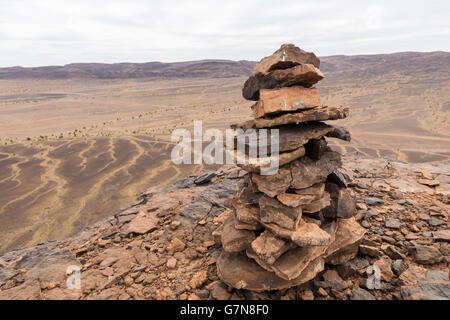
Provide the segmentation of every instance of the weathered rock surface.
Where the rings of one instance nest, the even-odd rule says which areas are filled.
[[[260,97],[257,103],[251,107],[255,118],[260,118],[266,116],[282,113],[310,109],[320,106],[320,97],[317,88],[306,88],[299,86],[294,86],[290,87],[286,87],[278,89],[264,89],[260,91]]]
[[[236,229],[235,226],[236,223],[234,215],[231,215],[224,224],[222,234],[221,241],[223,249],[228,252],[237,252],[242,251],[249,247],[255,238],[254,232],[248,230]]]
[[[237,161],[237,165],[248,172],[252,172],[259,173],[264,169],[269,169],[272,164],[278,163],[278,167],[283,166],[305,155],[305,149],[302,145],[299,148],[291,151],[280,153],[278,157],[274,156],[270,156],[263,158],[258,158],[254,159],[250,158],[245,154],[242,154],[235,150],[236,159],[242,159],[241,161]]]
[[[274,263],[278,258],[290,248],[291,248],[291,244],[287,241],[283,239],[278,237],[270,231],[266,230],[260,235],[252,242],[251,247],[261,260],[270,265]]]
[[[331,137],[346,141],[351,141],[351,137],[350,133],[346,128],[342,127],[334,127],[334,129],[328,133],[327,133],[326,137]]]
[[[333,183],[326,183],[326,189],[331,197],[331,205],[323,210],[324,217],[335,218],[350,218],[356,214],[356,200],[354,194],[350,193],[352,192],[346,188],[340,188],[337,184]]]
[[[319,199],[313,201],[307,204],[302,205],[302,209],[304,213],[314,213],[318,212],[322,210],[330,205],[330,196],[328,192],[325,192],[323,197]]]
[[[292,181],[290,186],[295,189],[301,189],[310,187],[316,184],[325,182],[328,175],[339,167],[341,163],[341,158],[338,152],[332,151],[326,151],[320,160],[315,161],[307,157],[304,157],[291,163],[291,167]]]
[[[286,69],[280,69],[274,70],[266,74],[261,73],[257,73],[251,76],[245,83],[242,92],[243,97],[248,100],[259,100],[259,91],[262,89],[270,89],[284,87],[289,87],[294,85],[298,85],[306,87],[309,87],[315,84],[324,78],[324,77],[320,70],[310,64],[302,64]]]
[[[260,216],[259,211],[259,207],[255,205],[250,204],[246,204],[236,203],[234,206],[237,220],[244,223],[254,225],[259,225]]]
[[[310,195],[314,197],[316,199],[323,197],[325,188],[325,183],[318,183],[311,186],[311,187],[300,189],[296,189],[293,191],[297,194],[302,195]]]
[[[323,259],[319,258],[309,264],[297,278],[289,281],[278,277],[275,273],[267,271],[257,264],[253,259],[249,259],[244,253],[229,253],[223,252],[217,262],[217,270],[220,279],[230,286],[239,289],[244,289],[259,292],[271,290],[279,290],[299,285],[311,280],[320,272],[324,269]]]
[[[309,204],[315,200],[316,200],[316,196],[314,195],[308,195],[287,193],[283,193],[279,195],[278,194],[277,198],[283,205],[294,208],[302,205]]]
[[[283,193],[291,186],[292,178],[290,167],[290,164],[280,167],[277,173],[272,175],[260,175],[256,173],[251,173],[251,179],[253,183],[254,183],[258,190],[271,197],[275,197],[279,194]]]
[[[299,48],[292,44],[284,44],[270,56],[264,58],[258,63],[254,66],[253,73],[256,74],[260,73],[265,74],[271,71],[277,69],[284,69],[294,67],[298,65],[305,64],[311,64],[318,68],[320,67],[320,60],[316,57],[314,53],[307,52]]]
[[[349,219],[337,219],[337,228],[336,232],[335,239],[326,250],[325,255],[326,262],[330,264],[336,265],[352,259],[356,256],[358,250],[359,244],[363,237],[365,233],[365,231],[353,217]]]
[[[313,223],[309,223],[304,221],[301,221],[295,231],[280,227],[276,224],[272,223],[267,223],[261,222],[263,226],[270,230],[278,236],[282,238],[289,239],[299,246],[301,247],[310,246],[322,246],[330,244],[330,236],[327,232],[323,230],[317,225]]]
[[[302,213],[302,208],[298,207],[294,208],[286,206],[276,199],[266,196],[262,196],[259,201],[260,215],[260,222],[266,224],[266,223],[275,224],[282,228],[290,229],[291,230],[295,230],[301,221]]]
[[[186,178],[165,189],[153,189],[145,193],[146,202],[126,209],[86,229],[72,238],[9,252],[0,257],[0,299],[121,299],[125,300],[146,299],[186,299],[194,293],[203,299],[215,299],[220,298],[247,299],[256,298],[244,290],[228,289],[217,277],[216,264],[221,248],[218,241],[214,246],[212,232],[223,225],[224,217],[230,214],[223,202],[244,189],[245,178],[236,176],[236,167],[226,167],[218,171],[211,184],[195,185],[193,177]],[[294,294],[286,296],[286,291],[261,292],[257,298],[278,300],[280,296],[290,299],[308,298],[321,299],[350,299],[356,288],[363,289],[377,299],[444,299],[448,286],[443,273],[449,275],[448,262],[450,250],[444,231],[448,230],[449,194],[450,194],[449,165],[441,162],[417,164],[405,164],[386,159],[362,158],[348,153],[343,160],[343,168],[354,173],[353,182],[347,186],[357,194],[359,204],[364,205],[365,198],[374,196],[385,200],[375,206],[377,213],[366,218],[371,224],[364,237],[364,245],[378,247],[381,257],[360,256],[337,266],[338,273],[348,283],[350,291],[336,293],[329,287],[324,287],[328,293],[325,297],[313,287],[293,287],[288,291]],[[392,261],[393,280],[389,284],[383,281],[381,290],[364,288],[367,276],[365,270],[377,260],[387,256],[388,246],[393,246],[406,257]],[[121,217],[130,216],[134,219],[139,212],[153,212],[159,219],[157,229],[144,234],[131,233],[125,236],[121,232],[130,221]],[[418,263],[415,259],[415,251],[408,252],[408,246],[414,247],[414,241],[419,245],[432,246],[439,250],[442,260],[433,264]],[[82,284],[81,290],[68,290],[66,284],[69,265],[77,265],[81,268]],[[417,182],[417,174],[425,169],[441,182],[434,190]],[[258,204],[259,195],[246,193],[238,200],[248,204]],[[393,218],[403,223],[400,229],[388,229],[384,223],[387,218]],[[308,194],[316,194],[322,187],[318,185],[311,188],[297,190]],[[440,219],[444,224],[435,227],[426,222],[432,216]],[[169,269],[166,264],[171,257],[177,259],[176,269]],[[280,287],[288,288],[296,283],[285,281]],[[354,219],[368,211],[367,207],[358,210],[358,214]],[[204,283],[195,289],[189,289],[191,280],[193,284]],[[275,273],[266,271],[261,280],[268,274],[281,280]],[[206,289],[210,290],[209,296],[199,292]],[[429,238],[421,235],[427,232],[431,233]],[[316,276],[312,275],[310,279],[321,280]],[[379,187],[388,184],[390,189]],[[328,265],[327,270],[333,269],[333,265]],[[439,274],[429,273],[440,270]],[[272,287],[266,282],[265,288]],[[207,271],[206,279],[202,271]],[[264,286],[257,286],[264,291]]]
[[[318,122],[313,122],[313,123],[285,126],[278,128],[279,132],[279,140],[276,145],[277,146],[271,144],[271,139],[267,139],[267,141],[260,141],[258,134],[256,134],[248,139],[245,139],[245,147],[247,148],[251,146],[267,147],[268,153],[271,153],[272,147],[276,147],[280,153],[295,150],[307,144],[311,140],[321,138],[333,129],[333,127],[324,123]],[[237,141],[237,148],[243,148],[241,140],[238,136]]]
[[[314,108],[303,110],[300,112],[285,113],[270,117],[263,117],[246,121],[239,124],[232,125],[232,128],[246,130],[253,128],[268,128],[281,126],[283,125],[298,124],[315,121],[322,121],[343,119],[347,117],[349,113],[349,107],[343,107],[319,106]],[[344,132],[341,127],[336,127],[326,135],[328,136],[339,138],[342,140],[350,140],[348,131]]]

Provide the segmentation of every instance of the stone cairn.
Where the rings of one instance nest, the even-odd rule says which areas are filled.
[[[321,105],[318,90],[312,86],[325,77],[319,69],[320,61],[313,53],[306,52],[291,44],[285,44],[272,55],[261,60],[254,68],[253,74],[246,82],[243,89],[243,97],[257,102],[252,106],[254,119],[231,126],[235,129],[247,129],[274,128],[279,129],[279,170],[273,175],[261,175],[261,164],[237,164],[250,173],[235,196],[228,204],[230,213],[221,227],[213,233],[222,244],[222,252],[217,261],[217,269],[219,278],[231,287],[256,291],[277,290],[297,286],[315,278],[325,268],[325,264],[340,264],[355,257],[365,231],[354,218],[356,201],[353,192],[348,189],[349,176],[341,167],[341,155],[329,148],[324,136],[350,141],[350,136],[346,128],[330,126],[321,121],[347,118],[349,107],[333,107]]]

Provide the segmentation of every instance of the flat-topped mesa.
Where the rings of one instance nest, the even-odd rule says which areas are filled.
[[[254,74],[245,82],[242,95],[249,100],[258,100],[252,107],[254,119],[238,124],[232,125],[232,129],[243,129],[236,136],[236,148],[228,151],[234,154],[238,166],[250,173],[228,206],[232,208],[232,214],[225,223],[216,230],[216,235],[221,234],[222,252],[217,261],[217,270],[219,278],[231,287],[256,291],[277,290],[297,286],[313,279],[324,269],[325,264],[339,264],[354,258],[365,231],[355,219],[356,205],[354,193],[347,187],[352,178],[341,169],[341,156],[327,145],[326,136],[350,141],[350,134],[345,128],[332,126],[321,121],[342,119],[348,116],[349,108],[344,106],[334,107],[321,105],[318,90],[312,86],[324,77],[318,68],[321,61],[312,53],[306,52],[291,44],[285,44],[272,55],[261,60],[254,68]],[[277,170],[268,174],[265,170],[274,158]],[[272,139],[272,129],[278,130],[278,142]],[[265,132],[252,129],[270,128],[270,136]]]

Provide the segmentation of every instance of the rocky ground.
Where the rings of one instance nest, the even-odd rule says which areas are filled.
[[[163,190],[150,189],[140,196],[137,202],[71,238],[13,251],[0,257],[0,299],[263,299],[341,299],[450,299],[449,269],[450,253],[450,232],[449,223],[450,201],[450,163],[404,164],[383,159],[366,159],[348,155],[343,158],[344,167],[353,177],[352,188],[357,194],[358,220],[367,231],[356,258],[336,267],[327,266],[313,281],[290,289],[260,293],[230,289],[218,279],[215,264],[220,252],[220,244],[213,234],[227,215],[226,200],[233,196],[246,172],[236,167],[224,167],[219,171],[198,177],[188,177]],[[81,271],[81,289],[67,289],[67,280],[73,278],[69,266],[78,266]],[[370,285],[377,277],[379,269],[380,287],[374,288]]]

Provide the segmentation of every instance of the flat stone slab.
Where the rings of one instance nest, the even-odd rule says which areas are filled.
[[[242,252],[238,253],[228,253],[223,251],[217,261],[217,269],[219,278],[228,285],[237,289],[243,289],[258,292],[273,290],[279,290],[288,288],[305,283],[313,279],[320,272],[324,270],[324,263],[322,259],[318,258],[310,263],[297,278],[289,281],[278,277],[275,273],[265,270],[252,259],[248,258],[246,254]]]
[[[266,263],[270,265],[274,263],[282,254],[289,250],[292,246],[290,242],[284,239],[278,237],[273,233],[268,230],[265,230],[252,242],[251,247],[257,256]]]
[[[327,248],[326,244],[325,246],[320,246],[298,247],[291,249],[285,253],[272,264],[271,269],[280,277],[287,280],[291,280],[297,278],[310,263],[317,258],[323,255]],[[337,224],[334,222],[327,224],[323,229],[330,235],[330,239],[334,240]]]
[[[314,121],[322,121],[344,119],[349,115],[349,107],[345,106],[334,107],[326,106],[318,106],[318,107],[297,112],[281,114],[274,117],[264,117],[250,120],[230,126],[234,129],[240,129],[247,130],[251,128],[268,128],[291,124],[297,124]],[[339,127],[334,129],[330,135],[336,137],[341,137],[345,136],[347,132],[343,131],[341,127]]]
[[[318,212],[327,207],[330,206],[331,201],[330,200],[330,196],[328,192],[325,192],[323,197],[319,199],[315,200],[310,203],[302,205],[302,209],[304,213],[314,213]]]
[[[245,139],[238,137],[236,146],[237,150],[245,148],[246,151],[250,146],[267,147],[268,154],[270,154],[274,147],[278,147],[278,152],[282,153],[283,152],[295,150],[302,147],[307,144],[310,140],[319,139],[326,135],[329,132],[333,130],[333,127],[321,122],[313,122],[313,123],[285,126],[278,128],[279,132],[279,139],[276,144],[272,144],[270,137],[267,139],[260,139],[258,130],[254,135],[247,135]]]
[[[240,153],[235,150],[234,152],[235,158],[237,161],[237,165],[248,172],[262,173],[260,172],[265,169],[270,170],[271,165],[276,163],[278,160],[278,167],[282,166],[302,157],[305,155],[305,148],[302,146],[297,149],[290,151],[281,153],[277,156],[271,156],[263,158],[258,158],[254,159],[250,158],[246,155]],[[240,159],[239,161],[236,159]]]
[[[278,194],[277,198],[280,202],[286,206],[295,208],[306,204],[309,204],[315,200],[317,198],[313,195],[291,194],[293,193],[283,193],[279,195]]]
[[[291,87],[287,87],[276,89],[264,89],[260,91],[260,96],[258,102],[252,106],[253,113],[255,118],[259,118],[270,115],[289,112],[293,112],[301,110],[311,109],[320,106],[320,96],[317,88],[307,88],[299,86],[293,86]]]
[[[278,200],[264,195],[260,198],[259,202],[260,214],[259,218],[261,223],[268,223],[275,224],[283,228],[294,230],[296,229],[301,220],[302,214],[302,208],[300,207],[293,208],[284,205]]]
[[[276,224],[272,223],[265,223],[261,220],[261,224],[280,237],[288,239],[292,241],[297,245],[301,247],[310,246],[321,246],[330,244],[331,240],[330,236],[327,232],[323,230],[316,224],[303,221],[300,222],[296,230],[291,230],[283,228]]]
[[[249,247],[254,239],[256,238],[255,234],[253,231],[238,229],[235,228],[236,220],[235,216],[231,215],[224,223],[222,232],[221,236],[221,240],[222,246],[224,251],[231,252],[237,252],[242,251]]]
[[[324,194],[325,187],[325,183],[318,183],[311,186],[311,187],[300,189],[294,189],[294,191],[296,194],[303,195],[310,195],[314,196],[315,199],[317,199],[321,198]]]
[[[341,164],[341,159],[340,154],[334,151],[328,150],[324,154],[320,159],[316,161],[306,156],[305,156],[279,168],[278,172],[272,175],[260,175],[257,173],[251,173],[251,179],[257,189],[262,192],[271,197],[273,197],[286,192],[289,188],[296,189],[304,189],[326,181],[328,175],[337,169]]]
[[[352,259],[356,256],[360,242],[365,234],[365,229],[358,223],[354,217],[348,219],[337,219],[337,228],[336,232],[335,239],[330,245],[327,249],[325,253],[325,261],[330,264],[337,265],[343,263]]]
[[[291,186],[292,178],[289,164],[278,168],[278,172],[272,175],[260,175],[256,173],[251,173],[251,179],[253,183],[254,183],[258,190],[271,197],[274,197],[279,194],[283,193]]]
[[[287,87],[295,85],[300,85],[305,87],[309,87],[315,84],[324,78],[324,77],[320,70],[311,64],[302,64],[286,69],[279,69],[271,71],[266,74],[258,73],[253,75],[246,81],[242,90],[242,94],[245,99],[257,101],[259,98],[259,91],[262,89],[270,89],[283,87]]]
[[[257,205],[243,204],[239,203],[235,203],[234,206],[237,220],[244,223],[249,224],[259,224],[260,215],[259,212],[259,208]]]

